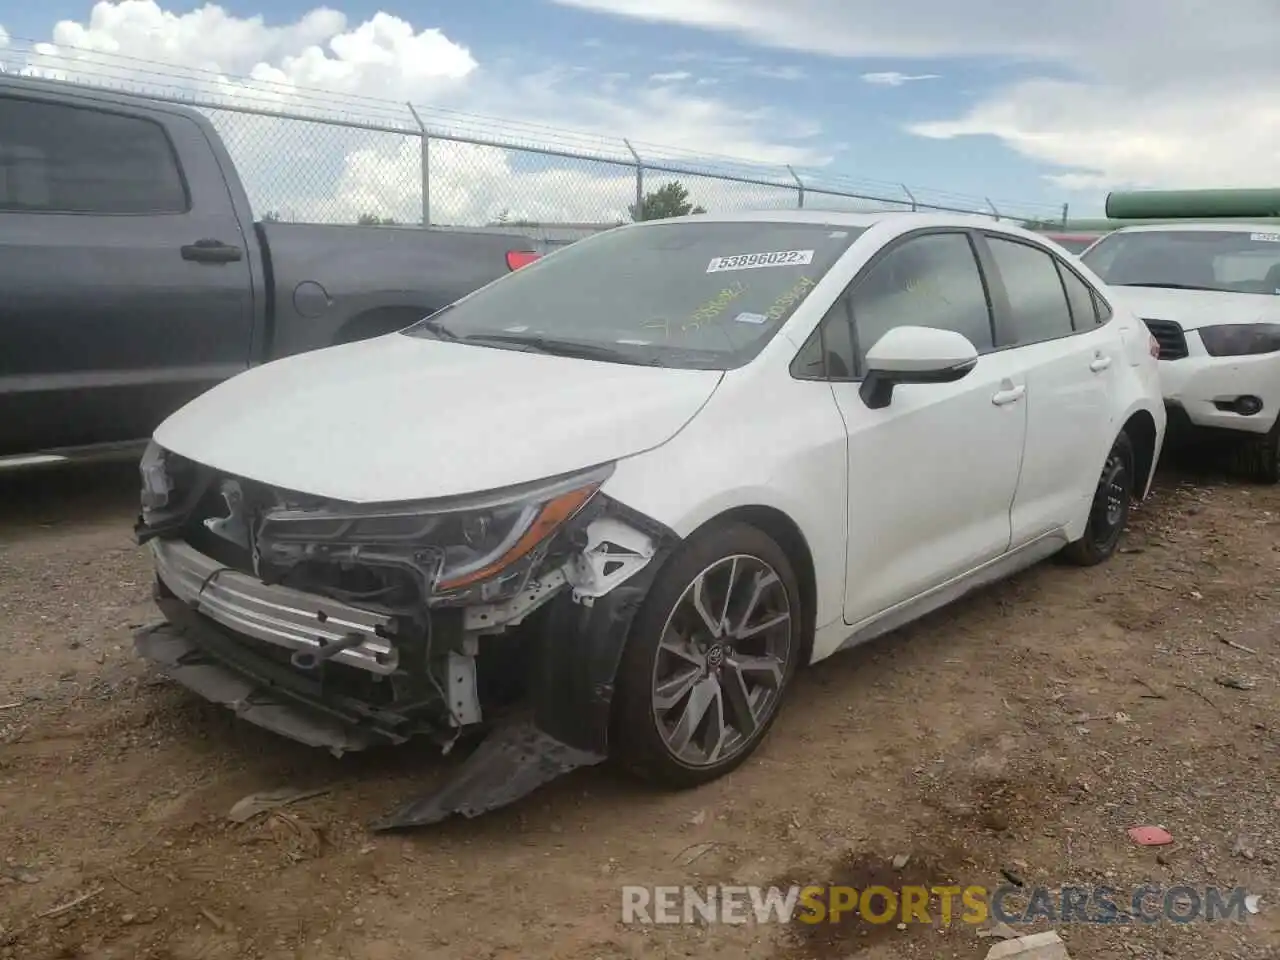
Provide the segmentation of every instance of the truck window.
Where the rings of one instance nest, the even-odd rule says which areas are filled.
[[[105,215],[141,215],[185,212],[189,208],[188,194],[171,144],[161,125],[147,119],[76,106],[0,96],[0,211],[39,213],[71,213]]]

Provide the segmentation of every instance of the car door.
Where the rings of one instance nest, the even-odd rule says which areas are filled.
[[[841,345],[848,358],[829,380],[848,433],[849,495],[845,620],[855,625],[996,558],[1009,549],[1009,508],[1016,490],[1025,426],[1024,382],[1015,356],[993,352],[994,334],[988,294],[970,236],[963,229],[911,233],[886,248],[865,268],[831,309],[819,329],[830,344]],[[869,409],[858,394],[867,351],[887,330],[904,325],[931,326],[961,332],[982,354],[975,369],[956,383],[898,385],[887,408]]]
[[[215,156],[199,125],[183,115],[163,110],[74,97],[67,102],[45,93],[6,93],[0,96],[0,384],[0,455],[146,438],[163,417],[216,382],[248,367],[254,306],[247,243]],[[215,240],[226,246],[215,248],[199,242]]]
[[[1092,290],[1071,267],[1041,244],[993,231],[983,231],[979,249],[992,284],[997,347],[1019,357],[1026,379],[1026,435],[1021,473],[1011,512],[1012,544],[1015,548],[1071,523],[1089,509],[1104,460],[1120,424],[1113,423],[1114,376],[1125,361],[1123,346],[1114,325],[1097,324]]]

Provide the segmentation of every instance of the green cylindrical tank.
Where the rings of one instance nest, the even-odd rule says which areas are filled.
[[[1151,191],[1121,191],[1108,193],[1104,214],[1109,218],[1125,220],[1146,219],[1270,218],[1280,216],[1280,188],[1265,189],[1219,189]]]

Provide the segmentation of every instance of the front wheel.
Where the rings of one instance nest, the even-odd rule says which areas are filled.
[[[1084,533],[1080,539],[1069,544],[1062,552],[1063,559],[1078,566],[1092,566],[1104,562],[1112,556],[1117,548],[1127,522],[1135,483],[1135,457],[1132,443],[1126,432],[1121,431],[1108,454],[1096,487]]]
[[[1234,455],[1234,468],[1248,479],[1254,482],[1271,485],[1280,483],[1280,416],[1267,434],[1242,441]]]
[[[619,670],[614,719],[618,759],[641,778],[684,788],[705,783],[727,774],[752,754],[772,725],[801,655],[803,615],[797,579],[786,553],[769,536],[753,526],[737,523],[709,531],[692,542],[660,571],[636,619]]]

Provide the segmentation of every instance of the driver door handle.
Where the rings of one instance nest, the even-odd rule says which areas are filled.
[[[243,256],[242,248],[214,239],[201,239],[192,244],[185,245],[180,248],[181,257],[185,260],[198,263],[223,264],[239,262]]]
[[[997,406],[1002,406],[1014,403],[1020,400],[1024,397],[1026,390],[1025,385],[1019,385],[1014,387],[1006,389],[1002,389],[993,395],[992,400],[993,404]]]
[[[1112,358],[1108,356],[1098,355],[1090,364],[1089,369],[1093,372],[1097,373],[1108,369],[1112,363]]]

